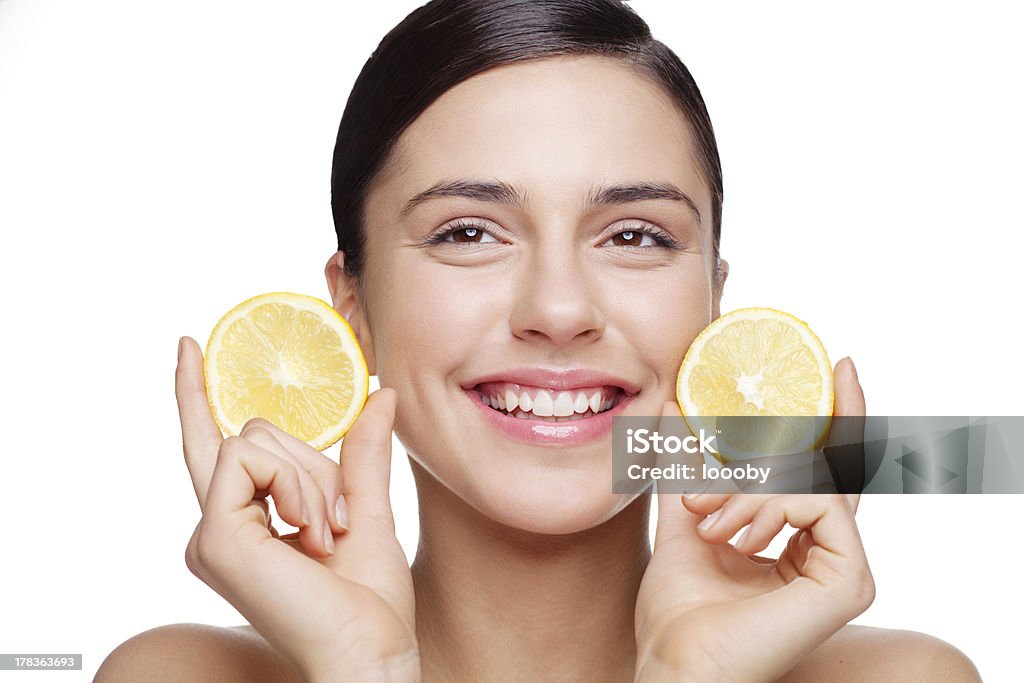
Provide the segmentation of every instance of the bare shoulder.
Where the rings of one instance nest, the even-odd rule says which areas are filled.
[[[962,652],[948,642],[919,632],[852,625],[847,625],[817,648],[802,662],[781,680],[785,683],[807,683],[825,680],[837,683],[850,683],[862,681],[901,681],[916,680],[955,683],[975,683],[981,681],[979,673],[971,660]]]
[[[112,683],[143,680],[158,683],[165,681],[225,682],[242,681],[257,683],[264,682],[301,683],[302,678],[294,667],[282,657],[250,626],[226,628],[199,624],[184,623],[157,627],[130,638],[112,651],[99,668],[93,683]]]

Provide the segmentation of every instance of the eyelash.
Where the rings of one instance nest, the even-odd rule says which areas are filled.
[[[483,225],[470,221],[458,220],[438,232],[430,236],[425,240],[425,244],[431,245],[442,244],[453,244],[457,246],[470,245],[475,243],[464,243],[448,242],[447,238],[453,234],[462,230],[473,229],[491,234]]]
[[[460,243],[448,241],[449,236],[462,230],[472,229],[491,234],[483,225],[470,221],[459,220],[427,238],[424,243],[428,245],[447,244],[452,244],[457,246],[477,244],[472,242]],[[629,232],[638,232],[649,236],[659,243],[655,246],[676,250],[681,248],[680,243],[668,234],[661,230],[646,224],[642,226],[626,228],[618,231],[611,236],[609,240],[621,234]],[[627,245],[617,245],[621,248],[633,250],[648,250],[656,247],[649,246]]]
[[[617,236],[627,232],[640,233],[652,237],[658,244],[654,247],[650,246],[628,245],[616,245],[620,248],[635,250],[647,250],[658,247],[676,250],[681,249],[681,244],[667,233],[650,225],[645,224],[639,226],[626,228],[618,231],[611,236],[609,240]]]

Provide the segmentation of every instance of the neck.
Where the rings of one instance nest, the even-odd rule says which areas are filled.
[[[632,681],[636,653],[634,619],[636,595],[651,553],[648,528],[650,496],[640,496],[612,519],[594,528],[567,535],[542,535],[504,526],[480,514],[410,459],[417,485],[420,511],[420,541],[411,570],[415,588],[417,629],[424,680],[546,680]]]

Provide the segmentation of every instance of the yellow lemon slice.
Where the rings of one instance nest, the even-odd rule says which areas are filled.
[[[818,338],[803,321],[785,312],[768,308],[743,308],[721,316],[700,333],[691,345],[681,365],[677,379],[677,400],[690,428],[696,434],[700,428],[718,433],[718,441],[726,458],[747,457],[762,452],[780,453],[819,447],[828,433],[834,402],[832,368],[825,349]],[[728,419],[735,416],[821,417],[826,419],[772,420]]]
[[[351,327],[329,304],[314,297],[286,292],[276,292],[253,297],[236,306],[217,323],[208,342],[204,364],[207,393],[214,418],[222,430],[229,435],[237,435],[247,420],[260,416],[321,451],[338,441],[353,424],[368,397],[369,377],[365,360]]]

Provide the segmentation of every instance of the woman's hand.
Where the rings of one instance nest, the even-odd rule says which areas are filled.
[[[637,660],[636,681],[680,680],[757,682],[778,680],[810,652],[870,605],[874,597],[874,584],[853,515],[859,497],[836,494],[759,495],[755,494],[708,494],[688,496],[660,494],[654,551],[639,590],[636,609]],[[864,415],[864,398],[851,361],[845,359],[836,365],[836,415]],[[777,560],[755,556],[788,524],[798,529]],[[734,546],[727,543],[748,522],[749,529]],[[665,404],[664,414],[680,415],[677,405]]]
[[[233,605],[267,641],[301,671],[306,680],[419,680],[419,659],[415,634],[413,585],[406,557],[396,537],[389,495],[392,429],[396,403],[393,389],[375,391],[341,445],[340,466],[314,448],[261,419],[250,420],[237,437],[224,438],[213,419],[206,396],[201,351],[193,339],[182,338],[176,375],[176,391],[186,460],[203,515],[188,544],[185,560],[190,570]],[[266,496],[272,496],[281,519],[301,530],[281,538],[272,527]]]

